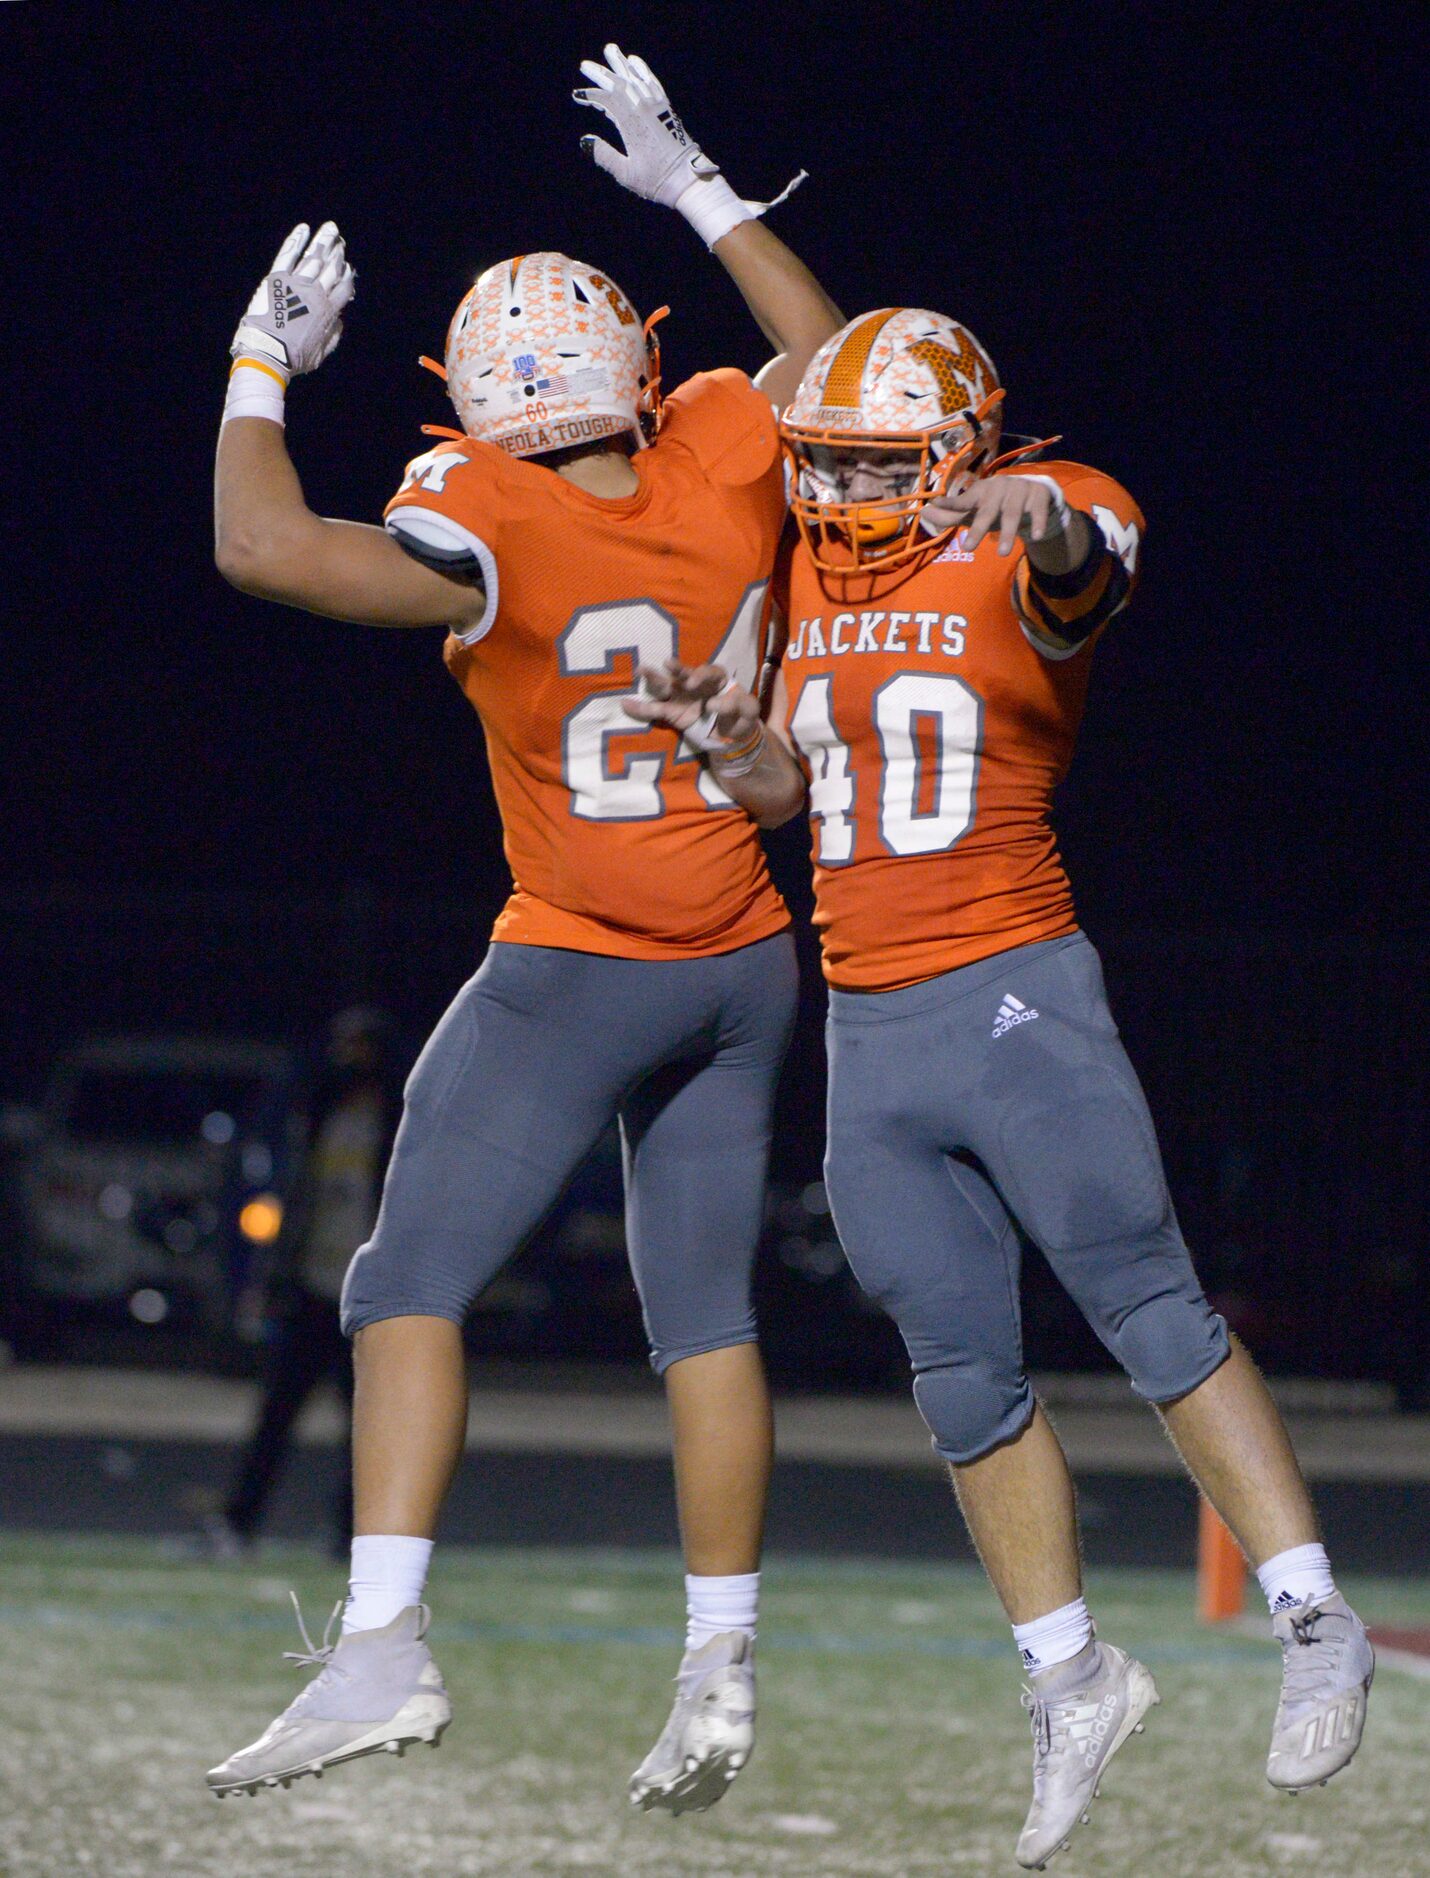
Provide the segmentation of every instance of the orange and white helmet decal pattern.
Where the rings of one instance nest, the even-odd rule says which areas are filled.
[[[609,436],[632,433],[639,446],[647,435],[642,419],[654,410],[648,343],[639,318],[625,295],[605,274],[557,252],[539,252],[506,260],[484,271],[457,308],[448,332],[445,359],[448,391],[467,436],[496,444],[515,455],[530,456]]]
[[[886,436],[930,430],[965,411],[978,409],[999,386],[998,374],[984,348],[966,327],[946,316],[919,309],[884,309],[860,316],[826,341],[812,359],[786,417],[790,426]]]
[[[901,567],[926,554],[935,538],[919,528],[922,510],[955,476],[978,474],[991,455],[997,424],[989,424],[1003,396],[992,360],[969,330],[949,317],[920,309],[890,308],[861,315],[827,340],[811,361],[779,427],[791,467],[791,508],[807,548],[822,571],[840,572]],[[861,448],[909,456],[911,486],[894,496],[856,502],[844,499],[828,466],[828,452]]]

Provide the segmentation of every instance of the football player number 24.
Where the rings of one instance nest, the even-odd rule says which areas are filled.
[[[873,716],[881,751],[877,832],[886,851],[900,857],[939,853],[953,847],[973,822],[982,725],[982,700],[962,679],[947,674],[904,672],[885,682],[873,696]],[[855,842],[855,785],[848,748],[834,728],[830,699],[831,677],[808,679],[802,689],[788,728],[811,765],[810,807],[819,824],[817,858],[823,866],[836,866],[852,859]]]
[[[572,813],[583,819],[618,821],[657,819],[666,809],[661,785],[669,750],[611,749],[613,740],[649,736],[650,727],[625,714],[619,693],[595,692],[567,716],[563,728],[563,781],[570,792]],[[573,615],[557,642],[562,675],[611,674],[618,659],[630,659],[633,686],[640,666],[658,667],[679,656],[677,620],[648,598],[590,606]],[[767,580],[747,588],[725,635],[710,660],[752,691],[758,676],[760,626]],[[703,764],[695,780],[701,797],[712,809],[735,806]],[[682,739],[675,748],[675,763],[699,762],[698,753]]]

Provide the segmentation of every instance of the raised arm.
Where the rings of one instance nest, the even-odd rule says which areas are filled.
[[[757,323],[775,348],[775,354],[756,376],[756,381],[781,411],[793,398],[806,368],[821,344],[844,324],[843,316],[802,261],[757,218],[743,220],[714,244],[713,252],[733,279]]]
[[[352,296],[354,277],[335,226],[327,222],[310,241],[306,224],[294,228],[250,302],[232,345],[234,361],[217,453],[215,483],[215,560],[224,577],[243,591],[319,614],[377,626],[464,625],[480,617],[485,603],[480,583],[461,584],[414,561],[382,528],[320,517],[309,508],[285,439],[286,388],[293,377],[318,368],[341,336],[341,313]]]
[[[634,194],[676,209],[685,217],[730,274],[777,355],[759,373],[757,381],[781,408],[788,402],[817,347],[844,323],[842,314],[802,262],[757,219],[773,204],[745,201],[736,195],[717,167],[689,137],[659,81],[644,60],[609,43],[605,49],[606,65],[588,59],[580,66],[591,86],[573,93],[577,101],[601,110],[621,136],[624,151],[592,135],[581,140],[594,161]],[[803,177],[803,171],[782,194],[787,196]]]

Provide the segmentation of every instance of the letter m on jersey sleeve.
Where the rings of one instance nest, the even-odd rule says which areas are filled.
[[[1136,576],[1142,529],[1139,517],[1134,516],[1124,521],[1109,507],[1102,503],[1094,502],[1091,507],[1091,514],[1108,546],[1121,560],[1130,578]]]
[[[462,452],[449,449],[434,449],[416,457],[407,466],[400,494],[419,489],[439,494],[445,493],[447,480],[453,472],[467,465],[470,459]]]

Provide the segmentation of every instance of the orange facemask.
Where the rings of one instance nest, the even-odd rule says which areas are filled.
[[[987,473],[998,430],[991,423],[1006,395],[1001,388],[990,393],[974,411],[963,411],[944,424],[914,433],[878,433],[818,428],[781,422],[781,443],[792,474],[791,507],[802,539],[816,567],[829,573],[878,572],[920,564],[950,539],[953,527],[931,534],[920,525],[926,505],[955,485]],[[857,501],[824,498],[810,491],[822,478],[809,453],[814,449],[876,449],[891,456],[907,454],[917,470],[914,488],[907,494]]]

